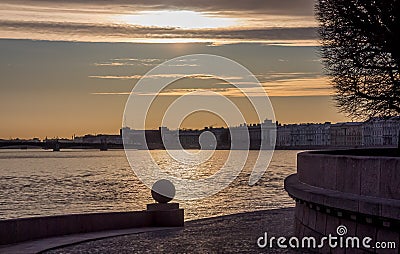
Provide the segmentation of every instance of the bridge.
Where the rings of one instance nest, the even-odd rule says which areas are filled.
[[[123,149],[123,144],[118,144],[106,142],[94,143],[72,142],[68,142],[56,140],[41,141],[43,142],[35,141],[4,141],[0,142],[0,149],[32,149],[36,148],[41,149],[57,151],[61,151],[61,149],[97,149],[101,151],[106,151],[110,149]]]

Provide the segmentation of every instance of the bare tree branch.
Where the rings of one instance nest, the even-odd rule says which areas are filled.
[[[374,116],[395,115],[400,114],[400,7],[400,0],[319,0],[316,6],[316,12],[320,25],[319,31],[322,38],[322,56],[327,74],[331,77],[332,84],[336,91],[335,99],[341,111],[355,118],[366,118]]]

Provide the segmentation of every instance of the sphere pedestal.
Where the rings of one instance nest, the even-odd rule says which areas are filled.
[[[151,191],[152,197],[159,203],[147,204],[147,212],[151,213],[151,215],[154,226],[165,227],[180,227],[184,225],[184,209],[179,209],[179,203],[167,203],[172,200],[175,195],[175,188],[173,184],[168,180],[163,179],[156,182],[153,186]]]

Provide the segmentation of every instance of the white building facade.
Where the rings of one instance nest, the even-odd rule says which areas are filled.
[[[393,117],[389,118],[372,118],[364,123],[363,127],[364,137],[364,146],[369,147],[385,147],[396,146],[399,140],[400,122],[400,117]]]

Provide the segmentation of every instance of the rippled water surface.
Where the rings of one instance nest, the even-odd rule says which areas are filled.
[[[18,151],[0,150],[0,219],[27,217],[61,214],[140,210],[144,209],[147,203],[152,202],[149,189],[139,181],[130,167],[123,151],[84,151],[76,150],[56,152],[37,150]],[[255,186],[249,186],[248,181],[254,162],[258,155],[257,151],[250,151],[246,165],[238,178],[225,189],[209,198],[192,201],[180,201],[181,206],[185,209],[185,219],[194,219],[240,212],[260,210],[293,206],[293,202],[283,189],[283,181],[285,177],[295,172],[296,155],[299,151],[275,151],[272,161],[262,179]],[[178,163],[170,157],[165,151],[151,151],[154,159],[160,167],[181,177],[186,177],[196,179],[209,176],[216,172],[224,163],[230,151],[216,151],[209,161],[193,167]],[[134,151],[139,161],[146,151]],[[138,164],[137,167],[148,167],[151,171],[151,165]]]

